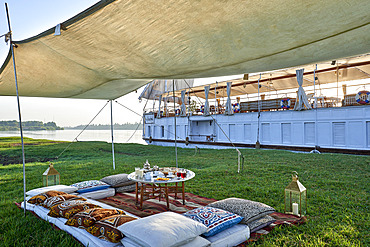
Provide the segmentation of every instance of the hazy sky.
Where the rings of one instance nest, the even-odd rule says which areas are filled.
[[[7,1],[9,10],[13,36],[13,40],[20,40],[34,36],[68,19],[94,4],[98,0],[54,0],[50,1],[42,0],[1,0],[0,9],[0,35],[8,32],[5,4]],[[54,121],[60,126],[74,126],[82,124],[87,124],[98,112],[105,104],[105,100],[68,99],[20,97],[22,121],[34,120],[38,120],[46,122],[50,121]],[[0,120],[18,120],[17,102],[16,97],[0,96]],[[115,123],[138,122],[141,118],[117,104],[113,104],[113,120]],[[139,104],[138,97],[143,89],[139,89],[137,93],[133,92],[116,100],[117,101],[141,114],[145,101]],[[94,124],[110,124],[110,109],[108,105],[98,117],[94,120]],[[3,37],[0,40],[0,63],[2,64],[6,57],[9,48],[5,43]],[[197,84],[215,82],[216,78],[197,80]]]

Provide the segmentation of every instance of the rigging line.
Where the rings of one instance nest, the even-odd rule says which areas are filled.
[[[135,134],[138,129],[140,125],[140,123],[138,123],[136,128],[132,135],[130,137],[126,142],[127,144]],[[152,92],[152,89],[147,99],[146,98],[146,102],[143,108],[143,112],[146,107],[149,100],[148,98],[149,98]],[[141,120],[143,120],[143,116],[141,116]]]
[[[142,116],[138,113],[131,109],[125,106],[117,101],[115,101],[116,103],[129,110],[137,115],[138,115],[142,118],[144,117]],[[169,130],[166,130],[166,132],[171,133],[169,134],[175,135],[174,133]],[[178,136],[176,137],[180,140],[185,140],[183,139]],[[161,127],[161,125],[155,124],[153,125],[160,127]]]
[[[106,106],[109,102],[108,100],[106,103],[92,119],[83,129],[72,141],[59,155],[54,158],[57,159],[71,146],[74,142],[86,129],[95,119],[102,111]]]

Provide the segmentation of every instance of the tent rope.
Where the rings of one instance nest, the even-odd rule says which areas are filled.
[[[107,101],[106,103],[92,119],[83,129],[70,143],[59,155],[54,158],[56,159],[60,158],[60,156],[75,142],[73,141],[78,141],[77,139],[86,129],[95,119],[102,111],[107,105],[110,101]]]
[[[116,103],[132,112],[137,115],[141,117],[142,118],[144,117],[140,114],[129,108],[117,101],[115,101]],[[166,130],[166,132],[171,134],[174,135],[175,135],[174,133],[169,130]],[[186,141],[178,136],[176,137],[180,140]],[[161,126],[157,124],[153,124],[156,126],[161,127]]]
[[[231,140],[229,137],[221,127],[214,117],[210,114],[209,116],[212,118],[215,123],[225,136],[233,147],[238,153],[238,158],[240,155],[243,161],[243,164],[242,169],[243,171],[244,161],[244,157],[243,155]],[[198,101],[198,103],[202,103],[198,96],[195,94],[193,90],[185,79],[183,79],[188,86],[191,91],[192,89],[192,91],[196,97]],[[240,167],[240,161],[238,166],[239,167]],[[238,174],[240,171],[238,168]]]

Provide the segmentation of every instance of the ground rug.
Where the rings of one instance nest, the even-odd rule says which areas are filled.
[[[185,205],[182,204],[182,194],[178,195],[176,199],[169,195],[169,200],[170,206],[167,210],[165,199],[157,200],[159,199],[151,199],[143,202],[143,207],[141,211],[138,206],[137,207],[135,198],[136,196],[135,192],[130,193],[116,193],[116,195],[99,200],[100,201],[107,204],[124,210],[140,217],[144,217],[155,214],[167,211],[172,211],[178,213],[183,213],[198,207],[205,206],[217,200],[191,194],[193,193],[185,193]],[[242,247],[258,240],[273,230],[274,227],[278,225],[299,225],[306,222],[306,217],[299,217],[294,215],[275,212],[270,215],[276,219],[274,223],[261,229],[257,232],[251,233],[250,239],[237,246]]]

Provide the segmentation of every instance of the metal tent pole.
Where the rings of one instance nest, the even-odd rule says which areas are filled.
[[[12,35],[10,21],[8,7],[7,3],[5,3],[7,17],[8,23],[9,33],[10,47],[12,54],[14,71],[17,100],[18,110],[19,122],[21,138],[22,153],[23,167],[23,182],[24,202],[24,216],[26,213],[26,186],[25,167],[25,154],[24,147],[23,132],[21,116],[20,104],[18,87],[17,78],[16,68],[14,52],[12,41]]]
[[[175,112],[174,119],[174,127],[175,143],[175,148],[176,164],[176,168],[178,168],[178,164],[177,149],[177,133],[176,128],[177,130],[176,123],[177,125],[176,120],[176,107],[175,103],[176,105],[175,98],[175,83],[173,79],[173,92],[174,108],[174,114]]]
[[[113,111],[112,100],[110,100],[111,114],[111,130],[112,146],[112,150],[113,166],[114,171],[115,169],[115,161],[114,146],[113,130]]]
[[[260,76],[258,80],[258,100],[257,102],[258,110],[257,129],[257,134],[256,149],[260,149],[259,135],[260,131],[260,85],[261,73]]]

